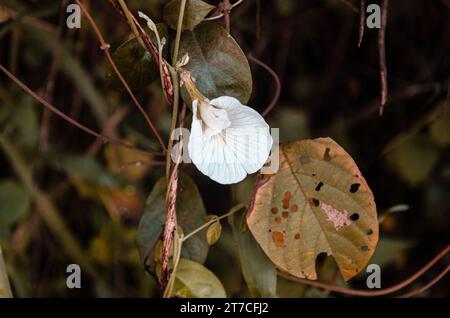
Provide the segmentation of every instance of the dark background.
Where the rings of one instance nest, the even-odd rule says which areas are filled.
[[[359,23],[358,1],[313,0],[246,0],[231,13],[231,33],[245,53],[250,53],[274,69],[281,81],[281,96],[276,107],[267,117],[270,127],[280,127],[281,141],[328,136],[340,143],[355,160],[375,195],[379,216],[384,216],[380,225],[380,242],[372,263],[382,265],[382,288],[394,285],[414,273],[449,243],[450,148],[449,87],[450,61],[450,0],[398,0],[389,2],[386,41],[389,98],[382,118],[378,113],[380,90],[378,62],[377,29],[366,29],[361,48],[357,47]],[[37,207],[36,200],[17,190],[17,214],[13,220],[1,214],[3,205],[10,204],[12,194],[0,194],[0,241],[14,294],[19,297],[126,296],[146,297],[158,295],[158,283],[143,270],[135,244],[136,232],[145,199],[158,177],[164,173],[161,166],[134,166],[127,163],[147,159],[134,152],[102,143],[53,115],[45,115],[42,107],[2,74],[0,80],[0,134],[12,144],[33,176],[33,184],[53,203],[83,249],[84,257],[92,261],[106,279],[105,284],[99,283],[96,276],[84,275],[82,290],[68,290],[65,285],[65,268],[74,261],[66,252],[68,248],[49,229],[52,218],[44,217]],[[68,30],[65,26],[65,6],[59,1],[35,1],[1,0],[0,5],[0,62],[31,88],[43,95],[61,110],[89,127],[134,142],[137,146],[157,149],[157,144],[128,97],[106,87],[104,78],[106,61],[87,21],[83,18],[81,30]],[[189,164],[182,168],[193,176],[201,191],[208,213],[221,215],[237,202],[248,202],[253,185],[252,177],[233,187],[220,185],[209,180]],[[218,275],[230,296],[249,296],[239,269],[239,261],[231,243],[229,229],[225,228],[220,242],[211,248],[206,266]],[[113,50],[127,39],[130,30],[105,1],[84,1]],[[168,109],[158,81],[136,94],[166,139],[170,125]],[[273,78],[263,69],[250,61],[254,84],[253,93],[249,105],[262,112],[270,102],[275,90]],[[324,291],[280,280],[279,295],[290,297],[329,296]],[[156,21],[162,21],[162,7],[166,1],[129,0],[129,6],[133,12],[144,11]],[[0,151],[0,181],[23,187],[10,157]],[[427,297],[449,297],[449,281],[446,277],[435,286],[421,295]],[[332,261],[324,259],[319,262],[319,278],[331,282],[335,267]],[[433,279],[448,262],[447,257],[411,286],[418,287]],[[350,286],[364,288],[365,277],[364,273],[351,281]],[[46,89],[49,78],[54,80],[54,89]],[[116,177],[126,179],[116,186]],[[61,154],[71,158],[59,162]],[[391,211],[407,207],[402,213]]]

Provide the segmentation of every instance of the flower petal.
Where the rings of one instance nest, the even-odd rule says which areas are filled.
[[[259,113],[247,106],[242,105],[237,99],[225,96],[214,99],[210,103],[214,106],[226,110],[231,123],[229,127],[223,130],[221,133],[212,135],[208,133],[209,127],[197,116],[198,104],[195,100],[193,103],[193,113],[194,113],[188,147],[189,154],[193,162],[201,172],[217,182],[224,184],[229,184],[238,182],[244,179],[248,173],[253,173],[260,169],[266,161],[270,152],[272,145],[272,139],[270,135],[269,127]]]

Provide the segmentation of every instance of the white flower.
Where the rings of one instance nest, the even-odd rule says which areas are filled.
[[[240,103],[235,97],[224,96],[209,100],[199,92],[188,72],[181,72],[181,82],[186,88],[192,100],[193,117],[188,147],[189,156],[194,164],[201,172],[217,182],[224,184],[236,183],[244,179],[246,175],[258,171],[267,160],[273,143],[269,127],[260,114],[251,108]]]
[[[244,179],[246,175],[258,171],[267,160],[273,143],[269,127],[260,114],[251,108],[241,104],[235,97],[223,96],[210,101],[206,100],[200,101],[196,99],[192,102],[193,117],[188,147],[188,151],[193,163],[201,172],[217,182],[224,184],[236,183]]]

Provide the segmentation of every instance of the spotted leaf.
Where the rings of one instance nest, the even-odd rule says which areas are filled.
[[[315,265],[318,254],[325,253],[334,257],[344,279],[348,280],[360,272],[367,264],[375,249],[378,239],[378,226],[374,196],[355,163],[348,153],[330,138],[321,138],[312,140],[296,141],[280,146],[280,169],[275,175],[262,175],[257,183],[255,193],[247,217],[248,226],[262,248],[279,269],[299,278],[317,279]]]

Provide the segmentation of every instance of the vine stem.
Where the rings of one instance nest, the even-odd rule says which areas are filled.
[[[157,139],[163,150],[163,152],[167,152],[166,146],[163,141],[156,128],[147,114],[131,90],[131,89],[123,76],[118,69],[115,63],[110,54],[109,49],[110,45],[106,42],[98,27],[88,11],[86,9],[79,0],[74,0],[79,6],[91,25],[93,30],[97,37],[101,45],[101,49],[104,51],[108,61],[117,76],[120,80],[122,84],[125,88],[132,100],[135,105],[144,117],[148,125]],[[134,28],[137,27],[133,24]]]
[[[179,239],[177,231],[176,204],[178,181],[178,160],[171,170],[171,154],[173,146],[172,133],[176,127],[178,113],[179,95],[179,82],[177,72],[171,67],[169,70],[172,77],[174,93],[170,135],[168,143],[166,159],[166,175],[168,183],[166,198],[167,205],[166,208],[166,218],[163,236],[162,265],[162,272],[161,287],[163,291],[163,297],[168,297],[171,295],[176,273],[176,265],[173,269],[170,274],[169,264],[170,252],[174,235],[177,236],[175,240],[177,243]],[[186,3],[186,0],[181,0],[174,49],[172,63],[176,64],[178,57],[179,46]],[[181,253],[181,245],[177,254]],[[178,242],[175,247],[178,249]]]
[[[385,37],[387,21],[388,0],[383,0],[382,4],[381,13],[381,27],[378,32],[378,43],[379,65],[379,70],[381,90],[380,94],[380,98],[379,115],[382,116],[386,102],[387,102],[388,94],[387,71],[386,63],[385,42]]]
[[[87,133],[99,139],[104,143],[108,143],[115,144],[121,146],[125,148],[131,149],[147,155],[162,155],[159,153],[148,151],[138,148],[133,145],[126,143],[122,141],[107,137],[85,126],[76,120],[67,115],[51,104],[28,87],[10,72],[2,65],[0,63],[0,70],[4,73],[28,94],[35,99],[41,104],[48,109],[54,113],[74,126]]]
[[[393,293],[411,284],[431,268],[435,264],[441,259],[449,253],[450,249],[450,245],[448,245],[430,261],[415,273],[405,280],[391,287],[373,291],[365,290],[360,290],[332,285],[316,281],[300,278],[294,277],[286,273],[279,271],[278,274],[283,277],[289,280],[322,289],[340,293],[354,296],[369,297],[382,296]],[[441,279],[444,276],[439,275]],[[433,279],[433,284],[435,283]]]
[[[448,273],[450,269],[450,265],[448,265],[444,270],[431,281],[427,284],[423,286],[422,287],[407,293],[400,296],[397,298],[407,298],[412,297],[430,288],[439,281]]]
[[[141,37],[140,36],[136,26],[134,22],[133,17],[128,8],[124,0],[118,0],[122,10],[123,11],[127,21],[135,37],[139,43],[144,49],[146,48],[144,43]]]
[[[212,224],[235,213],[243,208],[247,208],[247,205],[241,203],[232,208],[229,212],[225,214],[218,217],[213,218],[209,221],[204,224],[191,232],[182,239],[182,243],[188,239],[202,230],[206,228]]]
[[[249,53],[247,56],[249,59],[266,70],[273,78],[275,83],[275,92],[273,97],[270,103],[263,112],[262,115],[264,117],[268,115],[273,109],[276,105],[280,96],[281,92],[281,83],[279,78],[275,71],[271,69],[268,65],[264,63]]]
[[[179,234],[177,230],[174,241],[174,249],[173,268],[171,277],[168,281],[166,289],[164,290],[163,297],[171,297],[176,276],[176,272],[181,256],[181,252],[183,243],[194,235],[203,230],[212,224],[237,212],[243,208],[248,206],[244,204],[239,204],[231,208],[229,212],[219,217],[215,217],[201,226],[191,232],[185,237],[183,233]]]
[[[215,20],[221,18],[225,16],[224,12],[221,12],[221,13],[215,16],[205,18],[204,20],[207,21]],[[234,3],[234,5],[233,3],[229,9],[230,13],[231,11],[231,10],[243,2],[245,0],[239,0]]]

